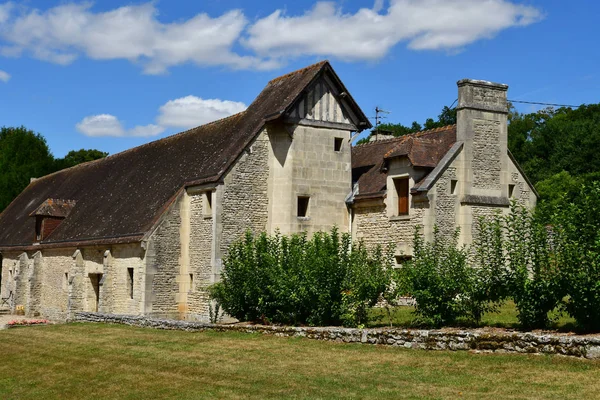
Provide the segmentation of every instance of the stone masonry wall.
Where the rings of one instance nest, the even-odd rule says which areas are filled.
[[[68,280],[67,276],[74,261],[72,257],[73,250],[47,250],[43,252],[43,257],[44,263],[42,278],[42,290],[39,313],[47,319],[58,320],[64,320],[67,318],[68,304]]]
[[[193,285],[188,295],[188,312],[197,316],[208,318],[209,312],[208,308],[209,302],[209,298],[206,289],[212,282],[213,276],[213,269],[211,264],[213,233],[213,220],[212,213],[208,210],[204,210],[205,203],[204,198],[206,194],[202,193],[200,194],[191,196],[190,215],[191,224],[190,235],[190,272],[193,276]],[[212,196],[211,192],[207,193]]]
[[[152,271],[154,275],[150,275],[145,279],[152,279],[151,288],[152,299],[147,302],[151,304],[151,309],[146,305],[146,312],[158,314],[170,314],[178,312],[178,305],[176,297],[179,291],[179,286],[177,279],[180,269],[180,229],[181,225],[180,206],[183,196],[180,196],[167,212],[159,226],[149,239],[146,268]]]
[[[474,135],[473,140],[473,159],[472,163],[473,175],[473,181],[475,188],[484,189],[500,190],[501,181],[501,159],[502,157],[500,143],[500,121],[476,119],[473,122]]]
[[[159,329],[193,331],[223,331],[265,334],[282,337],[302,337],[311,339],[338,342],[396,346],[411,349],[434,350],[464,350],[502,353],[553,354],[600,359],[600,336],[574,336],[512,332],[496,332],[456,330],[449,331],[441,330],[418,330],[386,328],[382,329],[361,329],[330,327],[292,327],[236,324],[232,325],[225,325],[196,322],[152,319],[143,317],[92,313],[76,313],[74,320],[78,322],[113,323]]]
[[[225,179],[222,201],[221,215],[222,233],[219,247],[222,257],[226,254],[227,250],[232,243],[242,237],[247,229],[257,232],[265,231],[268,219],[268,182],[269,170],[268,166],[269,154],[269,143],[265,133],[262,133],[251,146],[251,150],[246,151],[227,175]]]
[[[356,238],[363,241],[368,247],[372,248],[378,245],[385,246],[390,243],[394,244],[403,252],[412,245],[414,230],[416,225],[423,225],[424,216],[428,206],[426,202],[419,202],[411,205],[411,215],[409,219],[395,219],[388,217],[385,205],[364,207],[356,207],[354,210],[354,224],[357,234]]]
[[[456,168],[454,167],[448,167],[435,184],[434,188],[435,208],[435,222],[441,234],[447,237],[453,234],[457,226],[456,219],[456,214],[458,198],[458,190],[456,190],[456,194],[451,194],[451,181],[457,179]]]
[[[110,256],[113,275],[110,302],[107,306],[111,309],[113,313],[130,314],[139,314],[143,312],[142,307],[143,296],[144,292],[143,288],[145,268],[144,252],[139,244],[125,245],[113,246],[112,252]],[[133,298],[131,298],[130,293],[129,268],[133,268]]]

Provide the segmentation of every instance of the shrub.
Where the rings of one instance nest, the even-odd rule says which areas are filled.
[[[374,305],[389,284],[392,258],[389,252],[385,254],[380,247],[370,252],[360,243],[353,245],[348,234],[339,234],[335,227],[330,233],[317,232],[309,240],[306,234],[280,235],[269,236],[264,232],[255,237],[251,232],[247,232],[244,239],[232,245],[224,262],[222,281],[211,288],[211,296],[218,301],[226,312],[239,320],[297,324],[324,325],[357,325],[365,322],[368,308]]]
[[[397,282],[404,286],[405,294],[413,297],[416,301],[415,313],[419,322],[427,325],[440,326],[454,323],[458,317],[464,316],[466,312],[464,298],[471,280],[471,272],[467,262],[468,252],[466,248],[457,246],[459,230],[450,237],[445,237],[435,228],[432,242],[425,242],[419,226],[415,230],[413,242],[414,249],[412,259],[402,265],[398,272]]]
[[[567,312],[574,318],[581,327],[587,330],[600,330],[600,184],[595,183],[589,186],[583,186],[577,198],[572,203],[563,204],[556,208],[552,219],[553,223],[554,243],[558,251],[560,268],[560,278],[563,294],[568,295],[565,305]]]
[[[550,246],[548,229],[535,218],[530,211],[524,207],[513,202],[510,213],[505,218],[506,232],[505,245],[509,274],[508,282],[510,293],[514,300],[517,308],[519,321],[523,328],[546,328],[552,323],[548,313],[559,306],[562,296],[560,289],[558,267],[556,253]]]

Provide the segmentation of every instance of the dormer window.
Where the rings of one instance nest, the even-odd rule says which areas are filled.
[[[75,205],[75,201],[69,200],[53,199],[49,198],[42,203],[37,209],[30,214],[30,217],[35,217],[35,242],[39,242],[45,240],[61,223],[69,214]]]

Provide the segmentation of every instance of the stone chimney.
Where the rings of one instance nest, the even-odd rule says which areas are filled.
[[[463,203],[480,202],[495,202],[507,197],[508,166],[507,143],[507,116],[508,112],[506,96],[508,85],[479,80],[464,79],[457,82],[458,88],[457,124],[457,141],[464,143],[463,152],[463,174],[462,178],[464,185],[461,191],[463,195]]]

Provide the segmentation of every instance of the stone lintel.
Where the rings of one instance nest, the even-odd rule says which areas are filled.
[[[509,207],[510,203],[509,199],[505,197],[488,196],[478,195],[464,195],[461,200],[461,205],[477,205],[482,206],[505,207]]]

